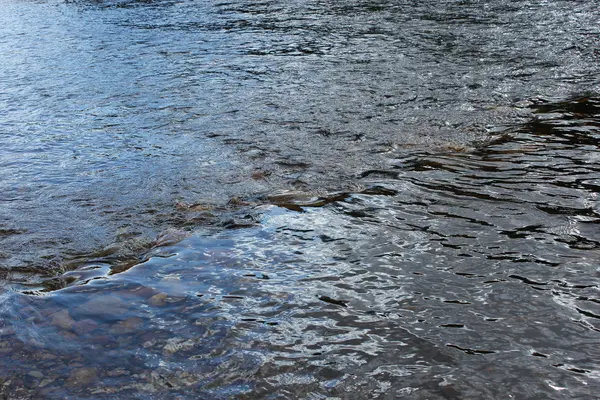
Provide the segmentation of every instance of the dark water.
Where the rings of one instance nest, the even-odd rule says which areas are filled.
[[[593,1],[462,1],[265,1],[28,2],[11,0],[0,3],[0,259],[4,284],[0,297],[0,394],[9,399],[224,398],[593,399],[600,393],[600,201],[600,10]]]

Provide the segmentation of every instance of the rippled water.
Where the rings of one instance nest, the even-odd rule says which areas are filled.
[[[0,3],[0,258],[5,283],[0,303],[0,393],[7,398],[315,398],[365,399],[593,398],[600,392],[599,189],[600,87],[600,12],[592,1],[395,2],[384,1],[228,2],[31,2],[11,0]]]

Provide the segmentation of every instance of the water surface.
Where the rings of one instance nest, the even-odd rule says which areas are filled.
[[[251,2],[102,2],[4,1],[0,17],[0,253],[3,277],[0,331],[0,393],[10,398],[270,398],[593,398],[599,389],[598,157],[600,106],[598,9],[591,1],[405,2],[367,1]]]

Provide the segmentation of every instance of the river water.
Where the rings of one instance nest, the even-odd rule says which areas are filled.
[[[594,399],[600,391],[600,152],[600,9],[594,1],[245,1],[50,1],[0,0],[0,356],[0,394],[9,399],[182,399],[186,398],[429,399]]]

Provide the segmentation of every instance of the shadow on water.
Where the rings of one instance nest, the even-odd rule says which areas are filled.
[[[399,398],[426,399],[498,398],[507,395],[522,398],[593,398],[600,385],[598,339],[600,324],[598,216],[598,140],[600,133],[599,100],[593,96],[554,103],[541,100],[531,101],[532,119],[491,139],[488,143],[468,151],[430,151],[389,154],[388,167],[356,175],[357,185],[368,189],[318,197],[295,192],[243,200],[257,222],[237,229],[198,229],[190,236],[159,239],[134,267],[108,276],[109,266],[97,261],[81,266],[78,273],[96,271],[87,282],[37,296],[7,292],[3,294],[0,346],[4,362],[0,369],[1,391],[10,398],[126,398],[202,397],[211,398]]]

